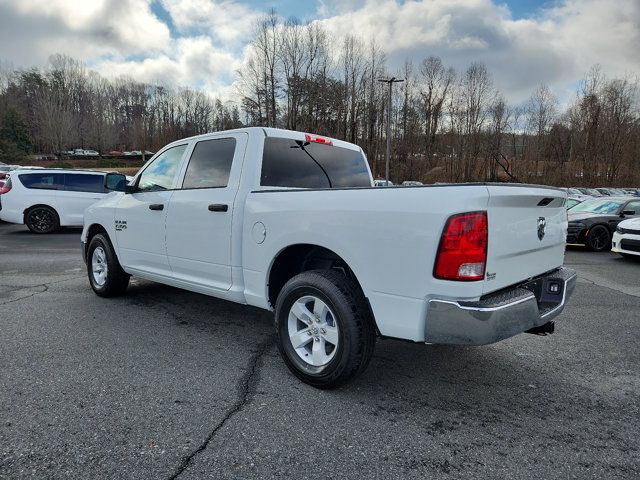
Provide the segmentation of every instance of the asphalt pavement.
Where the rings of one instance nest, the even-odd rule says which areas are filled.
[[[485,347],[428,346],[390,340],[378,341],[373,361],[363,376],[339,390],[320,391],[302,384],[289,373],[275,348],[271,313],[136,279],[124,297],[102,300],[91,292],[80,255],[78,229],[44,236],[30,234],[25,227],[0,223],[0,478],[158,479],[293,478],[570,478],[583,479],[640,478],[640,265],[609,253],[595,254],[576,247],[567,251],[566,264],[580,272],[575,294],[556,324],[556,334],[545,337],[522,335]]]

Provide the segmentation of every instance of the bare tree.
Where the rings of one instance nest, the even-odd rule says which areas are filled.
[[[278,86],[277,69],[280,52],[281,43],[279,39],[279,19],[274,10],[260,20],[256,27],[256,32],[254,46],[259,55],[255,56],[255,61],[259,61],[261,69],[263,85],[266,93],[266,100],[265,104],[267,125],[273,127],[277,126],[277,94]]]
[[[438,132],[444,111],[445,100],[450,92],[451,86],[455,80],[455,71],[451,68],[447,69],[443,66],[441,58],[431,56],[423,60],[420,67],[420,85],[419,89],[420,101],[420,106],[422,113],[424,125],[425,141],[424,152],[427,157],[432,157],[435,152],[436,144],[436,136]]]
[[[557,115],[557,107],[558,101],[556,96],[551,91],[547,85],[541,84],[535,91],[528,101],[526,108],[527,123],[528,131],[536,138],[534,156],[534,172],[536,176],[540,176],[539,163],[543,156],[544,152],[547,147],[547,135]]]

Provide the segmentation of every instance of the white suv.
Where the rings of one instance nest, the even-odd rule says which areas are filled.
[[[61,226],[82,226],[85,209],[102,198],[111,191],[105,185],[105,172],[53,169],[31,170],[17,170],[11,172],[10,177],[0,191],[0,220],[13,223],[24,224],[34,233],[52,233]]]

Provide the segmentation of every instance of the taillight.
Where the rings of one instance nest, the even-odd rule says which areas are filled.
[[[0,195],[3,194],[7,193],[11,190],[12,184],[10,180],[11,179],[8,179],[0,190]]]
[[[486,265],[488,232],[487,223],[487,212],[472,212],[453,215],[448,219],[442,234],[434,268],[434,277],[439,279],[463,281],[475,281],[483,279]]]
[[[332,139],[313,134],[308,134],[308,132],[305,136],[307,142],[318,143],[328,145],[332,145]]]

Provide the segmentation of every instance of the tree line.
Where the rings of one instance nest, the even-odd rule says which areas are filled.
[[[237,74],[235,101],[225,104],[202,92],[190,89],[146,84],[127,79],[108,80],[86,69],[81,63],[64,56],[53,56],[49,69],[6,72],[0,84],[0,157],[39,151],[57,151],[73,146],[107,150],[120,147],[139,150],[154,150],[175,139],[216,130],[256,125],[285,128],[322,134],[356,143],[364,148],[376,178],[384,176],[388,85],[378,80],[395,76],[405,81],[394,86],[391,113],[391,181],[522,181],[566,185],[640,185],[640,115],[637,78],[607,78],[597,66],[586,73],[575,96],[564,106],[546,85],[539,85],[523,105],[508,104],[483,63],[474,63],[458,72],[440,58],[428,55],[418,61],[406,60],[399,70],[389,70],[384,48],[373,39],[366,40],[351,34],[341,40],[334,39],[319,23],[303,24],[294,19],[283,20],[273,11],[257,22],[246,60]]]
[[[0,160],[10,160],[32,153],[54,153],[76,148],[94,149],[104,153],[115,150],[155,150],[174,140],[210,131],[242,127],[239,108],[224,104],[201,91],[164,85],[152,85],[125,78],[109,80],[86,68],[82,63],[67,56],[53,55],[46,70],[35,69],[14,71],[4,69],[0,85]]]

